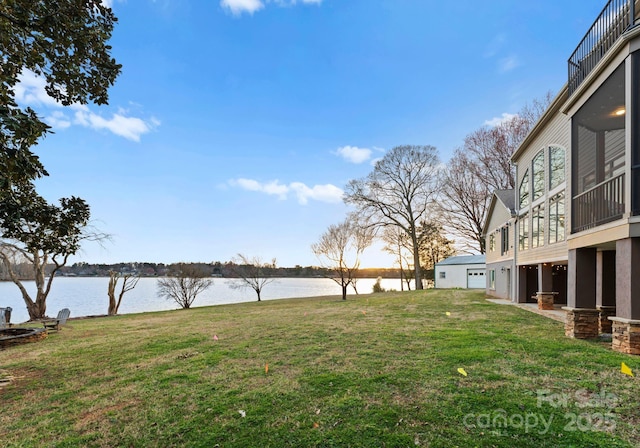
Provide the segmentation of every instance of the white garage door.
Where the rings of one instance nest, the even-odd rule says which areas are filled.
[[[484,289],[486,286],[485,269],[467,269],[467,288],[480,288]]]

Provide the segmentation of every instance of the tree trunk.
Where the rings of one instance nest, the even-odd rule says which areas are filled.
[[[257,296],[258,298],[258,302],[262,301],[261,300],[261,291],[258,289],[256,289]]]
[[[415,226],[413,226],[411,230],[411,234],[413,249],[414,262],[415,282],[415,290],[423,290],[422,279],[420,262],[419,251],[419,246],[416,233]]]
[[[108,311],[108,315],[111,316],[117,314],[117,310],[115,296],[115,290],[117,283],[117,277],[114,273],[110,272],[110,278],[108,286],[108,296],[109,300]]]
[[[348,284],[343,284],[342,287],[342,300],[346,300],[347,298],[347,292]]]

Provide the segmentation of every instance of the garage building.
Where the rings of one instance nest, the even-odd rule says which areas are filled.
[[[440,262],[435,265],[435,287],[444,289],[448,288],[479,289],[485,289],[487,284],[486,273],[486,260],[485,255],[470,255],[468,256],[457,256],[448,258]]]

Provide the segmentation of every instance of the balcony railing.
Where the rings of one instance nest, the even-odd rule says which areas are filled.
[[[622,34],[634,24],[635,12],[635,0],[610,0],[569,59],[568,64],[569,77],[568,82],[569,96],[573,93],[595,67]]]
[[[589,229],[621,218],[625,211],[625,173],[611,179],[607,180],[584,192],[573,198],[572,219],[572,229],[574,233]]]

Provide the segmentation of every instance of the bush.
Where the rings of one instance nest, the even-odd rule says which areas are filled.
[[[373,293],[378,293],[385,292],[385,289],[381,286],[381,282],[382,278],[380,277],[379,276],[373,286]]]

